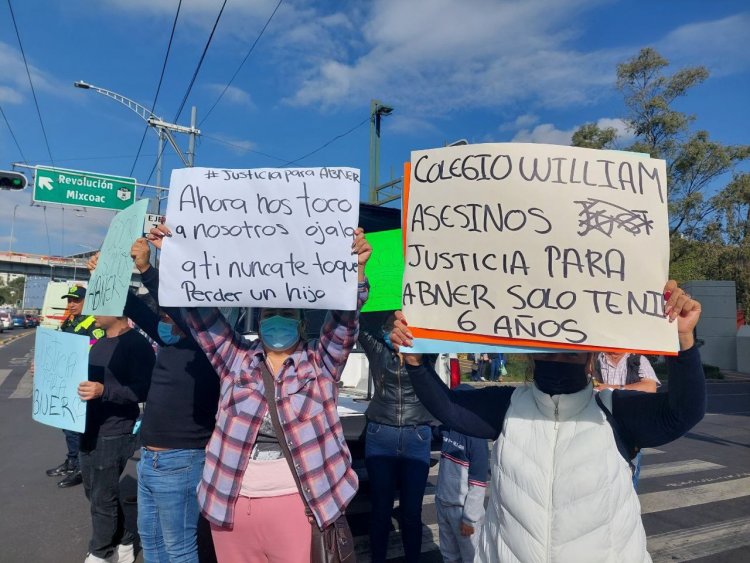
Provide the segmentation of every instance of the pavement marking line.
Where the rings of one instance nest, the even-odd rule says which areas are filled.
[[[750,477],[708,484],[665,491],[646,493],[639,496],[641,507],[641,514],[647,514],[721,501],[729,500],[750,495]]]
[[[682,561],[687,561],[709,556],[750,545],[750,517],[744,517],[723,522],[716,523],[655,535],[648,538],[648,550],[655,563]]]
[[[30,371],[27,370],[20,380],[16,388],[13,393],[9,397],[9,399],[24,399],[32,397],[33,389],[33,378]]]
[[[434,524],[423,524],[421,553],[425,553],[439,550],[439,536],[438,523]],[[370,554],[370,543],[368,534],[354,537],[354,549],[358,563],[370,563],[371,559]],[[400,531],[397,530],[389,534],[388,546],[386,560],[404,556]]]
[[[0,369],[0,386],[2,385],[7,377],[13,370],[11,369]]]
[[[726,466],[696,459],[691,459],[684,461],[646,465],[641,468],[640,479],[676,475],[684,473],[691,473],[716,469],[722,469]]]
[[[643,448],[640,452],[644,455],[651,455],[662,454],[665,452],[663,451],[658,449],[652,448]]]

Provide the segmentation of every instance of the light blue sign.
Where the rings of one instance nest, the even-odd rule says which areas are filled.
[[[86,420],[86,403],[80,400],[77,392],[78,384],[88,380],[89,337],[57,331],[41,327],[36,330],[35,344],[32,413],[33,420],[51,426],[84,433]]]
[[[133,269],[133,261],[131,257],[131,248],[136,239],[143,235],[144,219],[149,201],[145,199],[137,202],[117,214],[112,221],[102,246],[96,269],[93,273],[87,287],[87,292],[84,304],[83,315],[122,316]]]
[[[561,350],[550,349],[546,348],[532,348],[509,346],[503,346],[473,343],[467,343],[451,341],[415,338],[412,347],[400,347],[399,351],[405,353],[418,353],[422,354],[429,353],[435,354],[446,353],[517,353],[521,354],[528,353],[551,353],[560,352]]]

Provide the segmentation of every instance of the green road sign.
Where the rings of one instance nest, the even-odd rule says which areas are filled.
[[[89,207],[118,210],[123,210],[135,202],[136,194],[135,179],[73,170],[37,166],[34,184],[33,199],[37,202],[53,203],[78,207]]]

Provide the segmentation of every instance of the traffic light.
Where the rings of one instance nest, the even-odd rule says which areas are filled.
[[[12,171],[0,171],[0,189],[21,190],[27,186],[27,179],[24,174]]]

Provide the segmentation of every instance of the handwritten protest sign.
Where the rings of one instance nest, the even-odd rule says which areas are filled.
[[[407,209],[405,215],[406,245],[403,308],[416,337],[502,344],[578,348],[611,348],[670,353],[677,351],[676,325],[664,321],[662,289],[667,279],[669,250],[665,162],[630,153],[536,144],[483,144],[413,152],[410,166]]]
[[[93,273],[89,282],[83,311],[83,315],[99,315],[122,316],[133,269],[133,262],[130,251],[135,240],[141,237],[148,200],[140,200],[118,214],[113,218],[101,249],[96,269]]]
[[[77,393],[77,386],[88,378],[89,337],[80,335],[71,334],[40,327],[36,332],[35,341],[32,416],[33,420],[51,426],[84,433],[86,418],[86,403],[80,400]]]
[[[372,247],[372,254],[367,266],[367,274],[370,285],[370,291],[368,299],[361,312],[371,312],[393,310],[398,310],[401,306],[401,290],[404,267],[403,248],[403,237],[401,228],[392,230],[366,233],[366,238]]]
[[[166,218],[173,236],[165,241],[162,250],[159,296],[161,304],[171,306],[262,306],[353,310],[356,306],[357,260],[351,249],[359,214],[359,171],[350,168],[258,169],[233,170],[206,168],[188,168],[172,171]]]

